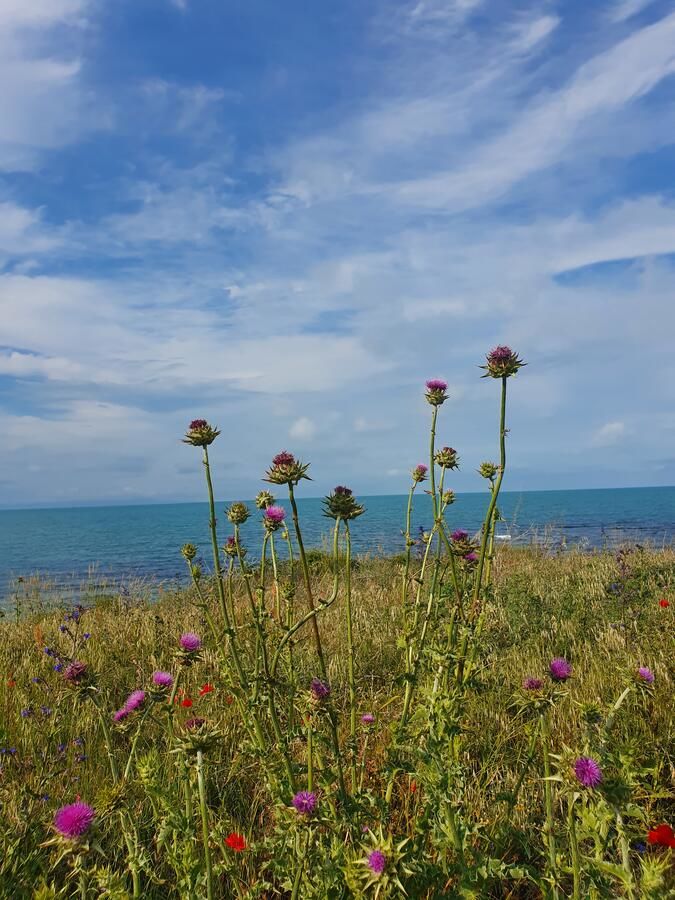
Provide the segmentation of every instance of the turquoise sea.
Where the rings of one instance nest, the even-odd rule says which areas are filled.
[[[183,503],[179,504],[8,510],[0,510],[0,597],[10,595],[14,578],[45,575],[66,587],[90,578],[125,582],[136,577],[183,581],[185,571],[179,548],[188,541],[199,545],[208,560],[208,509],[205,503]],[[613,546],[623,542],[662,544],[675,541],[675,487],[516,492],[502,493],[499,506],[506,522],[501,525],[501,534],[515,543],[544,539],[551,548],[581,544],[588,547]],[[373,496],[362,498],[368,512],[353,523],[353,545],[359,554],[396,553],[405,547],[402,536],[406,496]],[[478,530],[486,503],[486,493],[459,494],[447,517],[452,527]],[[320,499],[301,499],[298,504],[307,545],[319,547],[325,544],[331,525],[323,516]],[[429,498],[421,494],[416,500],[412,531],[431,525]],[[254,557],[260,536],[259,514],[251,503],[253,513],[242,532]],[[223,512],[227,501],[218,502],[221,544],[230,532]]]

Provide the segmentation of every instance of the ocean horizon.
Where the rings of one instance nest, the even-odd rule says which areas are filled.
[[[209,567],[208,505],[204,502],[185,502],[94,506],[0,509],[0,598],[10,595],[17,578],[44,578],[66,590],[89,580],[121,584],[139,578],[182,583],[187,575],[179,548],[188,541],[203,549],[205,565]],[[579,546],[588,548],[613,547],[628,542],[662,545],[675,541],[675,486],[662,487],[527,491],[504,491],[498,505],[505,521],[498,526],[501,538],[515,544],[544,542],[552,548]],[[394,554],[404,549],[403,529],[407,494],[362,496],[367,512],[352,524],[353,552],[362,555]],[[487,492],[458,493],[456,502],[448,509],[449,526],[474,532],[479,529],[487,502]],[[298,504],[305,543],[314,548],[327,546],[331,524],[322,514],[321,498],[300,498]],[[416,495],[412,524],[413,536],[432,525],[430,498],[422,493]],[[260,537],[259,514],[250,500],[251,517],[242,529],[243,541],[255,559]],[[220,544],[232,531],[223,511],[230,500],[217,502]],[[282,497],[278,503],[288,508]]]

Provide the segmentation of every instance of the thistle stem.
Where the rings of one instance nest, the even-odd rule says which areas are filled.
[[[203,750],[197,750],[197,771],[198,787],[202,827],[202,833],[207,885],[207,900],[213,900],[214,896],[213,887],[213,879],[211,857],[209,841],[209,827],[204,774],[203,769]]]
[[[550,734],[548,712],[543,712],[540,717],[540,727],[539,731],[541,740],[544,776],[545,817],[546,815],[545,830],[546,841],[548,850],[550,874],[553,883],[552,888],[552,897],[557,900],[558,896],[557,881],[556,847],[554,831],[553,798],[550,777],[551,773],[549,752]]]
[[[348,658],[348,682],[350,717],[350,761],[352,793],[356,793],[357,787],[356,731],[356,693],[354,663],[353,621],[352,617],[351,590],[351,540],[349,524],[346,519],[344,523],[345,533],[345,597]]]

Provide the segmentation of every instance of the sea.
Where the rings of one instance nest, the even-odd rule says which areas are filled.
[[[17,590],[17,584],[48,582],[52,590],[72,591],[77,585],[115,585],[123,588],[140,580],[154,584],[184,582],[187,571],[179,550],[187,541],[196,544],[208,565],[210,549],[207,506],[204,502],[148,505],[0,510],[0,598],[6,605]],[[640,488],[509,492],[500,494],[499,508],[504,520],[498,527],[498,540],[513,545],[539,543],[556,552],[577,546],[590,550],[627,544],[671,545],[675,540],[675,486]],[[394,554],[403,551],[406,495],[360,497],[367,512],[352,523],[353,552],[362,555]],[[320,498],[297,500],[306,546],[327,549],[332,522],[324,517]],[[461,493],[448,511],[449,526],[478,532],[487,504],[487,493]],[[412,527],[413,536],[432,525],[430,498],[421,493],[415,500]],[[251,502],[252,515],[241,531],[253,559],[260,544],[260,513]],[[220,544],[231,534],[224,512],[228,500],[217,503]]]

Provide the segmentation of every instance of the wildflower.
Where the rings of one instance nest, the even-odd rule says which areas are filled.
[[[193,704],[193,702],[191,698],[187,697],[181,701],[181,707],[186,708],[191,708]]]
[[[263,525],[268,532],[273,532],[279,529],[284,524],[285,510],[279,506],[270,506],[265,509],[263,516]]]
[[[654,845],[666,847],[675,848],[675,833],[670,825],[664,823],[649,831],[647,836],[647,840],[650,845]]]
[[[189,632],[182,634],[179,640],[180,645],[183,650],[189,653],[195,653],[201,648],[202,642],[200,637],[196,634],[192,632]]]
[[[241,852],[246,849],[247,845],[246,841],[243,835],[232,831],[226,838],[225,841],[226,845],[235,852]]]
[[[93,808],[87,804],[82,802],[77,802],[72,804],[61,807],[56,813],[54,819],[54,827],[61,835],[69,839],[76,839],[84,835],[90,829],[95,817],[95,812]]]
[[[483,377],[502,378],[509,377],[516,374],[520,368],[526,365],[510,347],[502,345],[496,347],[487,354],[486,359],[486,365],[481,367],[487,371]]]
[[[146,696],[145,691],[141,690],[134,690],[128,697],[123,707],[129,712],[132,712],[139,708],[144,703]]]
[[[40,708],[42,713],[44,717],[48,717],[52,715],[53,710],[49,707],[42,705]]]
[[[113,715],[113,722],[117,723],[121,722],[129,716],[130,712],[129,710],[123,707],[115,712]]]
[[[374,714],[370,713],[366,713],[361,716],[361,723],[367,726],[374,724],[375,720]]]
[[[58,663],[53,666],[53,670],[58,673],[60,673],[63,669],[63,665],[62,663]]]
[[[82,634],[83,640],[89,640],[91,636],[91,634],[87,632],[86,632]]]
[[[28,718],[33,716],[34,712],[32,708],[33,707],[29,707],[21,710],[20,714],[22,718]]]
[[[314,811],[317,804],[317,797],[316,793],[307,791],[300,791],[295,794],[291,802],[299,814],[310,816]]]
[[[234,537],[230,536],[227,540],[223,548],[224,552],[228,557],[233,558],[237,555],[237,543]],[[243,550],[242,553],[246,553]]]
[[[169,672],[158,670],[153,673],[152,678],[153,683],[160,688],[167,689],[173,686],[173,676]]]
[[[670,604],[668,600],[664,598],[663,598],[659,600],[659,606],[662,608],[668,608]]]
[[[453,542],[458,543],[464,541],[468,538],[468,532],[464,530],[458,529],[451,533],[450,537]]]
[[[192,561],[196,557],[197,553],[197,549],[195,545],[191,543],[187,543],[182,546],[181,551],[182,556],[188,561]]]
[[[523,682],[523,689],[527,691],[536,691],[540,690],[543,686],[543,682],[541,679],[534,677],[526,677]]]
[[[412,478],[414,483],[419,483],[426,480],[428,470],[428,466],[420,462],[412,471]]]
[[[297,485],[301,479],[311,480],[307,474],[306,474],[310,464],[304,464],[298,460],[290,453],[284,450],[277,454],[272,460],[272,464],[266,473],[265,481],[276,484],[280,484]]]
[[[602,782],[603,778],[602,772],[598,763],[593,759],[589,757],[579,757],[574,764],[574,772],[577,779],[584,787],[591,788],[595,788]]]
[[[441,498],[444,506],[448,506],[454,503],[456,498],[454,491],[450,490],[446,490],[448,491],[444,491]]]
[[[489,462],[484,462],[480,464],[478,470],[479,474],[484,478],[491,481],[495,478],[500,468],[495,463]]]
[[[434,406],[439,406],[443,404],[447,398],[447,382],[440,379],[431,379],[426,382],[426,390],[425,395],[427,402]]]
[[[200,728],[205,724],[206,720],[201,717],[193,717],[186,720],[183,727],[187,730],[196,730]]]
[[[258,509],[266,509],[270,507],[274,504],[275,500],[274,496],[268,490],[262,490],[257,495],[255,499],[255,504]]]
[[[455,469],[459,467],[459,459],[457,453],[457,451],[450,447],[444,447],[435,454],[434,459],[437,465],[442,468],[447,469]]]
[[[62,743],[57,746],[57,751],[60,753],[64,753],[67,747],[66,743]]]
[[[227,517],[229,521],[236,525],[240,525],[246,522],[250,515],[248,508],[244,502],[233,502],[226,512]]]
[[[549,667],[549,671],[551,676],[554,681],[563,682],[567,680],[572,674],[572,666],[566,659],[559,657],[552,659]]]
[[[10,688],[16,687],[17,683],[15,679],[10,677],[7,681],[7,687]]]
[[[637,670],[638,675],[640,679],[644,682],[648,684],[652,684],[654,682],[655,678],[654,674],[649,668],[644,666],[640,666]]]
[[[214,687],[211,683],[206,683],[199,689],[199,696],[204,696],[209,693],[214,691]]]
[[[184,438],[182,442],[196,446],[206,447],[211,444],[221,432],[218,429],[213,427],[204,419],[196,419],[191,422]]]
[[[70,662],[63,673],[63,678],[68,682],[75,685],[82,683],[85,679],[87,675],[87,666],[85,663],[78,661]]]
[[[353,495],[352,489],[339,485],[334,488],[333,492],[324,498],[322,502],[324,507],[324,515],[335,520],[341,519],[345,521],[354,519],[361,515],[365,512],[365,507],[357,502]]]
[[[479,556],[474,552],[472,551],[464,555],[464,560],[471,564],[477,562]]]
[[[386,855],[380,850],[377,849],[368,854],[367,861],[368,866],[375,875],[381,875],[386,865]]]
[[[310,691],[313,701],[320,702],[330,695],[330,686],[326,683],[317,678],[312,678],[310,685]]]

